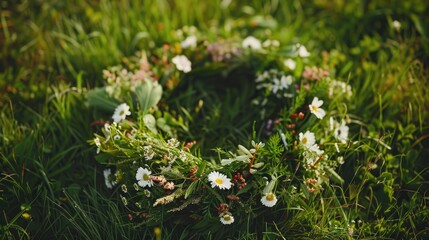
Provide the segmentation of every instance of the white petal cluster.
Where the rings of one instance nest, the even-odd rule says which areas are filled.
[[[153,182],[150,175],[151,173],[151,171],[145,168],[139,167],[136,174],[136,180],[138,181],[138,185],[142,187],[147,187],[145,186],[151,187],[153,186]]]
[[[191,71],[192,70],[191,65],[192,65],[188,58],[186,56],[182,55],[177,55],[179,56],[175,56],[172,60],[173,64],[175,64],[176,68],[180,71],[182,71],[185,73],[187,73]]]
[[[234,218],[233,216],[229,214],[226,214],[221,217],[220,218],[221,223],[225,225],[229,225],[233,223],[234,222]]]
[[[242,47],[247,49],[248,48],[256,50],[258,50],[262,48],[261,41],[256,38],[252,36],[248,36],[248,37],[244,39],[242,43]]]
[[[316,97],[314,97],[311,104],[309,106],[310,112],[314,114],[317,118],[322,119],[326,114],[326,112],[321,108],[320,108],[323,104],[323,100],[320,100]]]
[[[208,179],[211,183],[212,188],[219,187],[217,188],[224,189],[230,189],[232,185],[231,180],[225,175],[216,171],[213,171],[208,175]]]
[[[116,108],[112,117],[115,123],[118,123],[126,118],[126,116],[131,115],[130,108],[126,103],[122,103]]]
[[[263,196],[262,195],[261,202],[262,204],[267,207],[272,207],[276,204],[278,200],[275,194],[271,192],[269,193],[268,193]]]

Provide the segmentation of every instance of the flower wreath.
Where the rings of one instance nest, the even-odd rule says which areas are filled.
[[[321,59],[312,57],[302,44],[282,47],[278,41],[269,39],[263,42],[253,37],[219,41],[211,43],[194,32],[181,38],[180,42],[152,50],[150,54],[143,53],[119,66],[111,67],[103,72],[106,83],[105,87],[88,92],[88,104],[98,110],[110,112],[111,119],[105,122],[100,132],[89,142],[97,147],[97,161],[108,166],[104,171],[105,183],[108,189],[119,185],[120,197],[132,217],[151,227],[173,218],[177,222],[177,216],[184,217],[181,222],[193,223],[204,222],[233,225],[239,222],[245,223],[249,214],[255,217],[268,214],[268,209],[301,209],[302,201],[320,192],[333,181],[341,183],[342,179],[335,171],[343,162],[352,145],[349,136],[350,117],[346,113],[346,102],[351,96],[351,88],[348,84],[333,79],[332,65],[324,61],[322,67],[310,66]],[[219,159],[201,157],[193,145],[198,141],[181,142],[179,131],[187,131],[186,119],[178,114],[171,113],[162,103],[188,75],[214,68],[226,78],[230,66],[239,67],[250,62],[262,63],[250,73],[257,93],[251,104],[260,110],[260,119],[265,129],[264,134],[253,134],[255,140],[238,145],[235,152],[218,149]]]

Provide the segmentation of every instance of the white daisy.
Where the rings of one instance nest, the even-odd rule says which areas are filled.
[[[192,68],[191,67],[192,64],[186,56],[182,55],[178,55],[173,58],[172,61],[175,65],[178,70],[183,72],[186,73],[190,72]]]
[[[261,49],[262,46],[260,41],[254,37],[252,36],[248,36],[248,37],[244,39],[242,43],[242,47],[247,49],[248,48],[254,49],[256,50]]]
[[[192,35],[193,36],[188,36],[185,40],[181,42],[181,48],[185,49],[190,47],[191,48],[195,48],[197,45],[197,37]]]
[[[145,186],[151,187],[153,186],[153,182],[151,178],[150,177],[151,171],[145,168],[139,167],[136,174],[136,180],[138,181],[138,185],[142,187],[147,187]]]
[[[318,118],[321,119],[326,115],[326,112],[321,108],[320,108],[323,104],[323,100],[320,100],[316,97],[315,96],[312,102],[309,106],[310,111]]]
[[[222,224],[227,225],[232,224],[234,222],[234,218],[233,216],[229,214],[226,214],[221,217],[220,218],[220,222],[221,220]]]
[[[122,103],[116,108],[112,117],[114,121],[114,122],[119,123],[120,121],[125,119],[127,115],[131,115],[130,108],[126,103]]]
[[[277,202],[277,198],[274,193],[271,192],[266,194],[261,198],[261,202],[264,206],[269,207],[273,207]]]
[[[216,187],[216,186],[221,189],[230,189],[232,184],[231,185],[231,180],[225,175],[216,171],[212,171],[208,176],[208,179],[211,183],[212,188]]]
[[[103,170],[103,174],[105,179],[105,184],[107,188],[111,189],[116,185],[116,181],[112,181],[111,178],[112,172],[111,174],[111,170],[110,168]]]
[[[304,133],[299,133],[299,138],[300,142],[303,146],[307,148],[311,148],[315,143],[315,137],[314,133],[310,132],[311,131],[307,131]]]
[[[284,65],[290,69],[291,70],[295,70],[296,66],[296,62],[292,59],[288,59],[284,61]]]

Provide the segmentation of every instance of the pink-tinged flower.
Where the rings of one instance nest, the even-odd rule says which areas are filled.
[[[326,114],[326,112],[321,108],[320,108],[323,104],[323,100],[320,100],[316,97],[315,97],[312,102],[309,106],[310,112],[314,114],[317,118],[322,119]]]
[[[168,182],[164,185],[164,189],[169,190],[173,190],[175,186],[173,182]]]

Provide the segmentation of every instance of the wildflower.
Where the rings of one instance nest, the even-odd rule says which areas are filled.
[[[250,48],[256,50],[261,49],[261,42],[259,40],[252,36],[248,36],[248,37],[244,39],[242,43],[242,47],[248,49],[246,48]]]
[[[399,31],[401,27],[401,23],[399,21],[395,20],[392,22],[392,26],[395,31]]]
[[[184,162],[188,159],[187,158],[185,151],[181,150],[180,149],[179,155],[179,159]]]
[[[136,191],[139,191],[139,187],[138,184],[134,183],[133,186]]]
[[[173,190],[175,186],[174,183],[175,182],[168,182],[164,185],[164,189],[169,190]]]
[[[295,70],[296,66],[296,62],[292,59],[288,59],[283,62],[285,66],[289,68],[291,70]]]
[[[300,134],[299,132],[299,139],[301,144],[305,147],[309,149],[310,148],[315,144],[315,137],[314,133],[310,132],[311,131],[306,131],[303,135],[302,131]]]
[[[326,114],[326,112],[322,109],[319,107],[323,105],[323,100],[320,100],[316,97],[315,97],[312,102],[309,106],[310,112],[314,114],[317,118],[322,119]]]
[[[154,157],[155,153],[150,145],[146,146],[143,147],[144,151],[144,155],[146,160],[150,160]]]
[[[212,171],[208,176],[208,179],[211,183],[212,188],[216,187],[216,186],[221,189],[230,189],[232,184],[231,185],[231,180],[225,175],[216,171]]]
[[[119,123],[120,121],[125,119],[127,115],[131,115],[130,108],[126,103],[122,103],[116,108],[112,117],[115,123]]]
[[[185,49],[190,47],[191,48],[195,48],[197,44],[197,40],[196,36],[192,35],[193,36],[188,36],[185,40],[181,42],[181,48]]]
[[[312,67],[306,66],[302,75],[305,78],[311,81],[317,81],[329,76],[329,71],[321,68],[318,68],[314,66]]]
[[[149,186],[147,187],[152,187],[153,183],[153,182],[150,175],[152,173],[148,169],[140,167],[139,167],[136,174],[136,180],[138,181],[138,185],[142,187],[144,187]]]
[[[296,52],[297,50],[298,56],[299,56],[303,58],[311,56],[309,55],[311,54],[307,51],[306,47],[300,44],[297,44],[294,46],[295,50]]]
[[[277,203],[277,199],[274,193],[271,192],[266,194],[261,198],[261,202],[264,206],[268,207],[272,207]]]
[[[121,139],[120,135],[115,135],[113,139],[116,141]]]
[[[167,143],[168,147],[175,148],[179,146],[180,144],[180,143],[177,139],[173,138],[172,138],[168,140],[167,139]]]
[[[112,175],[111,170],[109,167],[107,170],[106,168],[103,172],[105,180],[105,184],[107,188],[111,189],[116,185],[116,181],[112,181],[111,178],[113,177],[111,177]]]
[[[101,153],[100,152],[100,149],[101,145],[100,140],[97,136],[94,140],[94,142],[97,147],[97,154]]]
[[[272,91],[275,95],[276,94],[278,90],[288,89],[289,87],[292,83],[292,76],[288,75],[286,78],[286,76],[282,76],[280,80],[277,78],[273,79],[273,84]]]
[[[172,61],[174,63],[176,67],[179,71],[184,71],[182,72],[187,73],[191,71],[191,63],[186,56],[182,55],[178,55],[173,58]]]
[[[234,217],[232,215],[228,214],[224,214],[224,215],[220,217],[220,220],[222,224],[227,225],[232,224],[234,221]]]
[[[345,123],[343,119],[341,123],[336,129],[335,127],[334,134],[335,138],[343,143],[344,143],[348,140],[348,136],[349,128]]]

